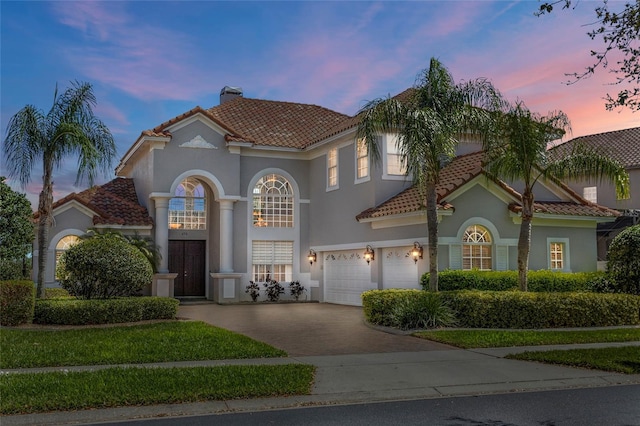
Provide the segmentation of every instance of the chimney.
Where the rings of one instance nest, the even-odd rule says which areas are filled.
[[[238,87],[225,86],[220,92],[220,105],[224,104],[224,103],[229,101],[238,97],[242,97],[243,95],[242,88]]]

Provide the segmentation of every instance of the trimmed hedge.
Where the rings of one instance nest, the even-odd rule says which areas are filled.
[[[130,297],[132,298],[109,299],[97,300],[63,299],[37,300],[35,306],[34,323],[43,324],[73,325],[106,324],[132,322],[160,319],[175,319],[177,312],[179,301],[175,299],[163,297]]]
[[[458,326],[473,328],[511,328],[515,329],[636,325],[640,324],[640,297],[625,294],[571,293],[538,293],[515,291],[484,291],[472,290],[444,292],[439,293],[445,305],[449,306],[455,313]],[[376,325],[391,325],[392,313],[397,305],[404,303],[407,298],[421,297],[422,290],[373,290],[362,293],[363,307],[366,320]]]
[[[443,291],[466,290],[477,290],[504,291],[518,289],[518,271],[483,271],[473,270],[469,271],[455,270],[446,270],[439,273],[439,290]],[[601,272],[595,272],[569,273],[546,270],[528,271],[528,290],[534,292],[561,292],[584,291],[596,291],[599,289],[594,284],[605,274]],[[421,277],[421,285],[424,290],[429,290],[429,278],[427,273]]]
[[[35,291],[35,286],[32,281],[22,280],[10,280],[6,281],[0,281],[0,325],[5,326],[13,326],[30,323],[32,322],[34,315]]]

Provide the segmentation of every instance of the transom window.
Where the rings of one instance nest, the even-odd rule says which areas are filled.
[[[556,242],[552,242],[550,245],[550,269],[556,269],[560,270],[564,269],[564,244]]]
[[[462,268],[466,270],[476,269],[481,270],[492,270],[492,258],[491,235],[487,229],[479,225],[472,225],[466,229],[463,237]]]
[[[275,174],[268,174],[259,179],[253,190],[253,217],[252,219],[254,227],[294,227],[294,200],[292,187],[285,177]]]
[[[293,241],[253,241],[252,246],[252,269],[254,282],[266,282],[269,278],[279,282],[292,281],[293,257]]]
[[[338,153],[337,148],[333,148],[328,151],[327,156],[327,184],[328,188],[335,188],[338,184]]]
[[[80,241],[79,237],[72,235],[67,235],[58,241],[56,245],[55,252],[55,263],[56,279],[58,279],[57,267],[59,262],[60,258],[64,252]]]
[[[361,179],[365,178],[369,176],[369,164],[368,151],[365,138],[359,138],[356,143],[356,175],[357,179]]]
[[[205,191],[203,186],[197,179],[191,178],[186,178],[177,187],[173,198],[169,201],[169,223],[168,225],[170,229],[179,229],[202,230],[206,229],[206,204]]]

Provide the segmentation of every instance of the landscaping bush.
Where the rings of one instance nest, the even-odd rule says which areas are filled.
[[[34,317],[34,323],[43,324],[72,325],[105,324],[143,321],[161,319],[175,319],[179,303],[176,299],[161,297],[133,297],[127,298],[96,300],[66,299],[41,299],[36,301]]]
[[[70,295],[68,291],[62,288],[45,288],[45,298],[48,299],[70,298],[74,297]]]
[[[0,325],[5,326],[14,326],[22,324],[31,323],[34,317],[35,287],[33,281],[15,280],[9,280],[7,281],[0,281]]]
[[[456,313],[458,323],[461,327],[482,328],[518,328],[522,329],[535,328],[614,326],[640,324],[640,296],[616,294],[602,294],[581,292],[565,293],[553,293],[510,291],[471,291],[441,292],[442,298]]]
[[[484,271],[472,270],[468,271],[456,270],[446,270],[439,273],[439,289],[443,291],[466,290],[479,290],[502,291],[518,289],[518,271]],[[602,277],[604,273],[569,273],[544,270],[528,272],[528,290],[535,292],[557,292],[590,291],[598,288],[591,284]],[[428,290],[429,277],[427,272],[421,278],[421,285],[424,290]]]
[[[151,283],[153,271],[149,262],[139,249],[129,243],[123,237],[113,234],[107,234],[84,240],[73,246],[62,255],[58,266],[61,286],[72,295],[84,299],[103,299],[117,297],[124,297],[139,294],[143,287]]]
[[[395,289],[391,290],[371,290],[362,294],[363,303],[366,320],[374,324],[393,327],[405,330],[420,328],[430,328],[444,326],[451,326],[455,324],[455,316],[449,307],[444,304],[439,293],[434,293],[417,290],[405,289]]]
[[[618,292],[640,295],[640,224],[629,227],[624,230],[614,238],[609,248],[607,256],[607,275],[613,286],[615,291]]]

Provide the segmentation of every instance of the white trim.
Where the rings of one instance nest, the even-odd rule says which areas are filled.
[[[98,214],[88,207],[74,199],[72,199],[57,207],[52,211],[52,216],[56,216],[61,214],[73,208],[77,210],[90,218],[94,218],[92,217]]]
[[[339,170],[339,148],[334,146],[334,147],[328,149],[326,155],[325,169],[326,171],[326,192],[333,191],[339,189],[339,179],[340,175]],[[334,185],[330,185],[330,172],[329,174],[330,169],[335,167],[336,176],[336,180]],[[330,156],[332,152],[335,152],[335,166],[330,166]]]
[[[371,163],[371,157],[369,154],[368,146],[365,145],[367,151],[365,156],[367,163],[367,175],[362,177],[358,177],[359,166],[358,163],[359,158],[358,155],[358,145],[360,139],[356,139],[353,145],[354,149],[353,148],[354,154],[354,185],[360,184],[371,180],[371,174],[372,170]],[[364,138],[361,139],[364,141]]]
[[[396,247],[413,246],[413,243],[417,241],[425,247],[428,243],[428,239],[425,237],[391,240],[369,241],[346,243],[343,244],[310,246],[309,248],[314,250],[320,254],[321,252],[360,249],[364,252],[367,245],[371,245],[374,250],[381,248]]]
[[[219,134],[223,136],[229,133],[227,130],[220,126],[205,115],[200,111],[187,118],[180,120],[175,123],[171,125],[166,127],[165,130],[170,132],[174,132],[187,126],[197,121],[202,123]]]
[[[214,175],[207,171],[199,169],[191,169],[182,173],[175,178],[172,183],[170,189],[171,198],[175,197],[176,188],[181,184],[184,179],[191,177],[204,181],[211,189],[213,191],[215,200],[226,199],[232,199],[236,200],[240,197],[227,197],[222,184]]]

